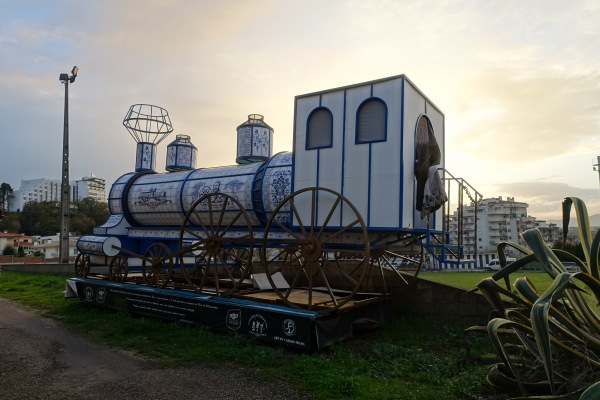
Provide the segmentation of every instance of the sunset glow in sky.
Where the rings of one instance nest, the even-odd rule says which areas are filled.
[[[405,73],[446,115],[446,169],[474,186],[485,197],[509,196],[530,204],[529,213],[539,219],[559,219],[563,197],[577,196],[586,201],[590,214],[600,213],[600,177],[592,168],[600,154],[600,0],[431,1],[215,0],[120,0],[86,1],[0,0],[0,130],[0,180],[18,190],[21,179],[60,179],[63,125],[64,88],[57,78],[77,65],[80,69],[76,82],[69,87],[70,115],[70,175],[72,180],[94,173],[111,185],[119,176],[134,169],[135,143],[121,123],[131,104],[154,104],[168,109],[174,129],[173,136],[159,145],[157,164],[162,171],[166,146],[178,134],[190,135],[198,150],[198,168],[234,164],[236,153],[236,128],[252,113],[264,114],[266,122],[275,129],[274,151],[292,150],[293,96]]]

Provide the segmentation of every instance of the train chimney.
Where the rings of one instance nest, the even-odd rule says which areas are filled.
[[[177,135],[175,140],[167,146],[167,153],[166,170],[171,172],[185,170],[191,170],[196,168],[197,148],[192,144],[188,135]]]
[[[135,172],[150,171],[154,171],[156,166],[156,153],[157,145],[173,131],[173,128],[167,110],[157,106],[145,104],[134,104],[130,108],[123,121],[123,124],[137,143],[136,156]]]
[[[257,114],[250,114],[247,121],[237,127],[237,152],[236,163],[243,164],[266,161],[272,155],[272,138],[274,130],[268,125],[264,121],[263,115]]]

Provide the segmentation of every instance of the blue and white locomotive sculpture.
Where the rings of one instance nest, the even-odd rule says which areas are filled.
[[[447,200],[438,171],[444,167],[444,115],[406,76],[402,75],[364,83],[297,96],[295,100],[293,150],[272,155],[273,130],[259,114],[252,114],[237,129],[237,165],[196,169],[197,151],[188,136],[180,135],[167,146],[166,173],[155,173],[156,145],[173,130],[167,112],[158,106],[133,105],[122,122],[138,142],[135,171],[123,175],[112,185],[108,200],[110,216],[105,224],[94,229],[94,235],[79,238],[76,275],[87,276],[90,265],[109,265],[108,278],[114,281],[137,279],[153,286],[191,288],[199,292],[219,296],[233,295],[245,287],[251,275],[263,274],[282,302],[291,306],[312,309],[337,309],[351,299],[361,287],[373,266],[386,264],[386,255],[430,232],[441,232],[443,203]]]

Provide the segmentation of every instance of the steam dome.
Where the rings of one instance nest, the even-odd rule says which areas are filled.
[[[272,155],[272,143],[273,129],[265,123],[263,115],[257,114],[250,114],[247,121],[237,127],[237,154],[236,163],[243,164],[266,161]]]
[[[188,135],[176,135],[176,139],[167,146],[167,153],[166,170],[170,171],[191,170],[196,168],[197,148],[192,144]]]

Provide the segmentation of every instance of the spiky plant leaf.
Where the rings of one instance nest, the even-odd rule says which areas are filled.
[[[568,197],[563,200],[562,206],[563,210],[563,241],[566,241],[568,233],[568,229],[570,218],[570,212],[572,204],[575,208],[579,235],[587,265],[590,266],[590,254],[592,246],[592,241],[591,228],[587,209],[584,202],[580,199],[575,197]],[[598,278],[598,270],[594,271],[589,271],[594,277]]]
[[[579,399],[580,400],[595,400],[600,399],[600,382],[597,382],[589,387],[584,391]]]
[[[507,329],[530,330],[530,328],[526,326],[518,324],[511,320],[500,318],[490,320],[487,327],[489,336],[493,347],[495,348],[496,352],[503,362],[505,366],[509,369],[521,393],[525,396],[527,392],[519,373],[517,367],[507,352],[504,346],[504,342],[501,338],[500,334]]]
[[[588,272],[596,278],[599,278],[599,267],[600,245],[600,231],[599,229],[593,237],[592,244],[590,250],[590,258],[587,262],[588,266]]]
[[[551,337],[549,320],[549,312],[552,302],[559,298],[567,285],[572,282],[570,273],[563,273],[558,275],[548,290],[542,294],[532,307],[530,317],[536,342],[540,351],[541,360],[544,366],[550,387],[551,393],[555,395],[555,387],[554,383],[555,375],[552,362],[551,341]]]

